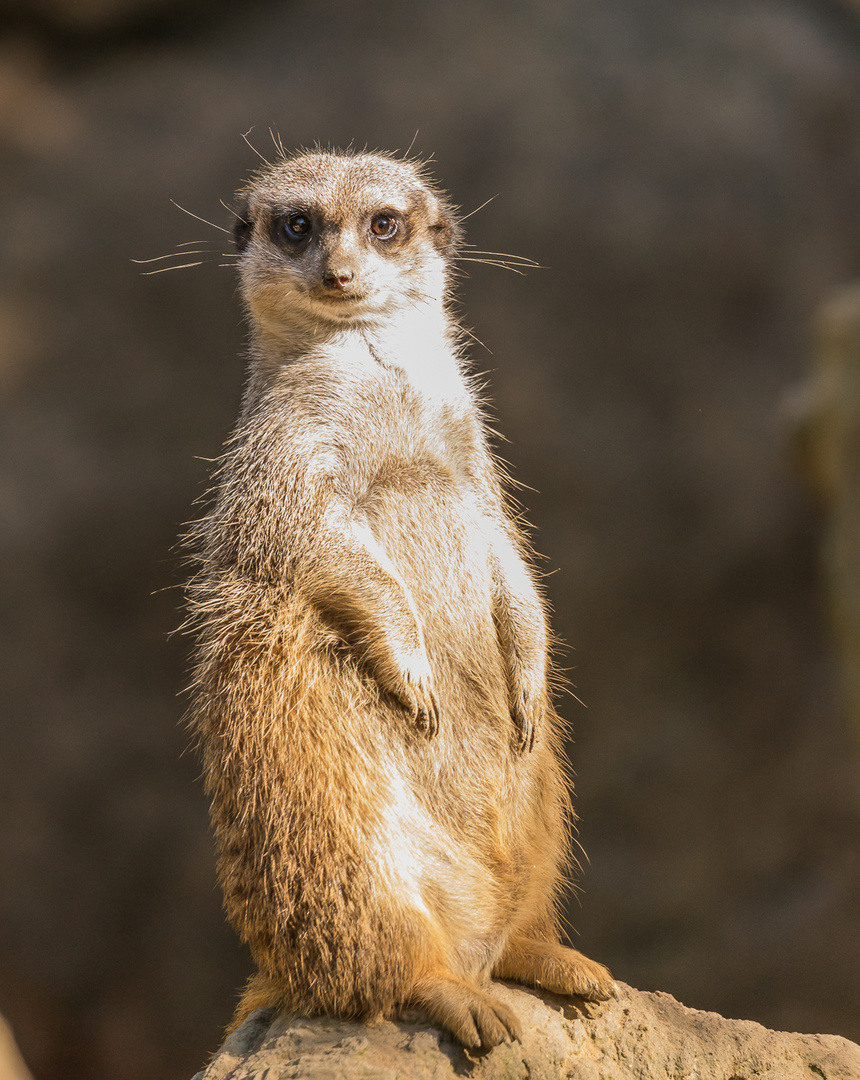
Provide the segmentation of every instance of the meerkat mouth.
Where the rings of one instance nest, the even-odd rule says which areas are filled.
[[[338,321],[351,321],[371,313],[372,306],[368,302],[367,294],[361,293],[315,293],[310,295],[311,308],[316,310],[319,315]]]
[[[310,308],[321,321],[328,321],[334,324],[357,324],[369,319],[372,321],[375,313],[372,305],[368,304],[366,296],[362,295],[320,295],[312,296]]]
[[[335,291],[318,287],[307,290],[307,295],[313,303],[320,303],[328,307],[347,306],[352,306],[363,303],[367,300],[367,293],[363,291],[351,290]]]

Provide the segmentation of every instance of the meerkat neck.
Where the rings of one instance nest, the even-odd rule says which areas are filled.
[[[433,397],[459,394],[463,385],[460,354],[457,342],[457,328],[440,303],[432,304],[414,304],[400,312],[400,317],[363,330],[362,335],[370,352],[381,365],[401,370],[416,389]]]
[[[251,350],[251,382],[247,403],[257,400],[267,387],[276,384],[281,373],[294,363],[308,357],[354,368],[362,356],[373,364],[400,372],[418,393],[433,399],[452,399],[462,397],[465,391],[458,341],[458,329],[441,302],[412,303],[381,319],[339,324],[316,324],[312,327],[293,325],[270,328],[264,325],[257,325]]]

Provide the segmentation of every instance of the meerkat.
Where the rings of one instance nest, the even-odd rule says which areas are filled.
[[[568,855],[569,799],[560,759],[560,728],[548,688],[548,623],[526,542],[508,506],[501,470],[491,451],[481,405],[465,368],[462,332],[450,310],[450,277],[462,231],[455,210],[418,163],[377,154],[314,150],[263,168],[240,193],[235,233],[242,296],[250,328],[249,373],[237,427],[216,472],[211,509],[191,532],[198,568],[188,593],[197,642],[191,715],[204,760],[226,910],[258,966],[234,1017],[234,1027],[258,1006],[371,1020],[416,1006],[468,1047],[488,1047],[521,1035],[517,1016],[486,989],[492,977],[600,1001],[615,992],[608,969],[560,943],[558,905],[562,868]]]

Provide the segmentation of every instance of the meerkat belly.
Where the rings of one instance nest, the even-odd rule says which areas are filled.
[[[509,918],[508,901],[519,892],[524,871],[519,851],[525,789],[514,777],[532,766],[512,751],[512,729],[505,672],[492,613],[492,584],[488,546],[473,496],[450,483],[431,481],[421,486],[412,483],[407,493],[397,484],[377,493],[368,516],[375,535],[410,590],[423,629],[440,702],[440,732],[432,744],[405,735],[385,772],[384,810],[377,820],[379,873],[430,926],[443,928],[451,964],[465,974],[491,967],[504,945]]]
[[[444,950],[449,964],[460,974],[473,974],[491,967],[503,947],[506,936],[507,911],[502,911],[488,866],[481,831],[456,826],[435,805],[431,811],[416,791],[413,773],[398,760],[390,760],[383,796],[385,806],[375,822],[372,845],[377,894],[386,904],[395,896],[404,919],[416,925]]]
[[[396,484],[377,492],[367,514],[373,532],[403,579],[416,606],[440,695],[449,717],[468,713],[471,724],[481,724],[481,716],[507,714],[504,667],[493,617],[492,584],[488,543],[483,531],[474,493],[432,476],[422,485],[412,483],[407,489]]]

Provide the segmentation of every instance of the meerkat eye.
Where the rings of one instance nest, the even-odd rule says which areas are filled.
[[[393,215],[386,213],[377,213],[371,218],[370,229],[373,235],[381,239],[390,239],[395,236],[398,230],[398,221]]]
[[[289,239],[293,241],[301,241],[307,238],[310,234],[312,230],[312,224],[310,219],[305,213],[294,213],[286,218],[283,222],[283,229]]]

